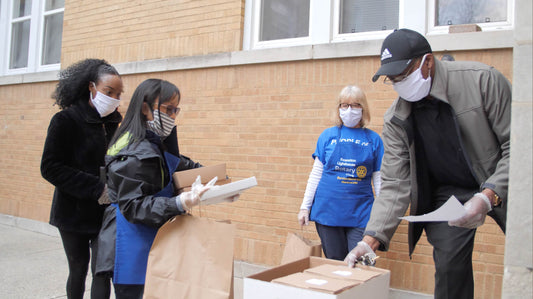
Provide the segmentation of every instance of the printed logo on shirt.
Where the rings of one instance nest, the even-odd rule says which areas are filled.
[[[340,138],[339,141],[341,143],[354,143],[363,146],[367,146],[371,143],[368,142],[365,142],[359,139],[347,138]]]
[[[359,166],[358,168],[357,166],[356,172],[358,177],[360,178],[364,178],[366,176],[367,172],[367,168],[364,166]]]

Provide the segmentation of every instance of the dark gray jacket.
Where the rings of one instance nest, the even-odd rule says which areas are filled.
[[[182,208],[178,206],[174,197],[162,197],[154,196],[168,184],[170,177],[164,159],[161,145],[151,142],[147,139],[122,147],[120,145],[126,136],[122,136],[109,150],[106,158],[108,191],[111,202],[118,204],[122,214],[129,222],[143,224],[157,229],[174,216],[184,212]],[[96,269],[96,274],[112,273],[114,268],[116,225],[116,208],[112,205],[106,208],[98,242]],[[187,163],[188,167],[201,166],[197,163]]]
[[[430,94],[434,98],[449,104],[453,110],[467,161],[479,184],[480,189],[489,188],[495,191],[503,200],[502,206],[496,208],[490,214],[505,232],[505,213],[507,201],[508,184],[511,106],[511,85],[503,75],[492,67],[476,62],[442,62],[435,59],[435,73]],[[388,250],[390,241],[400,222],[399,217],[403,216],[410,205],[410,215],[419,215],[417,210],[419,199],[429,195],[421,193],[424,188],[418,185],[416,158],[411,113],[411,103],[399,98],[393,104],[385,114],[382,137],[385,149],[381,170],[382,185],[379,197],[375,200],[365,234],[377,238],[380,242],[380,250]],[[409,253],[411,254],[422,232],[422,227],[409,222]]]

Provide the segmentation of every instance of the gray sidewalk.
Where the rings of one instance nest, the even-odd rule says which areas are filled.
[[[42,222],[0,214],[0,267],[0,299],[40,299],[67,298],[65,288],[68,272],[68,265],[59,235],[56,228]],[[235,261],[234,266],[234,299],[242,299],[243,278],[268,268],[251,264],[240,261]],[[389,299],[429,299],[433,296],[418,293],[390,289]],[[90,298],[91,275],[89,270],[86,286],[85,298]],[[111,299],[115,298],[112,289]]]
[[[66,298],[65,284],[68,274],[68,270],[66,258],[63,250],[60,238],[57,236],[53,236],[27,230],[14,226],[0,224],[0,234],[2,237],[0,240],[0,280],[2,283],[0,290],[0,298]]]

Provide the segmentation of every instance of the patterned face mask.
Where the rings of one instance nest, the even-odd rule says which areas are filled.
[[[151,121],[147,121],[147,125],[148,129],[152,131],[162,138],[165,138],[169,136],[175,126],[174,119],[169,116],[165,113],[162,113],[158,110],[154,110],[153,113],[154,119]]]

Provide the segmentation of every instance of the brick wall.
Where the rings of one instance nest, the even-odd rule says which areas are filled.
[[[200,55],[241,50],[242,35],[244,0],[198,0],[192,1],[166,0],[134,1],[126,0],[96,1],[71,0],[65,2],[61,65],[69,65],[74,62],[88,57],[103,57],[107,60],[114,63],[174,57]]]
[[[270,266],[279,264],[287,232],[301,232],[310,239],[319,239],[312,225],[301,230],[296,218],[312,164],[311,156],[319,134],[331,124],[338,92],[347,84],[357,84],[366,91],[372,114],[370,128],[380,133],[384,114],[396,93],[388,86],[381,83],[372,83],[370,79],[379,64],[378,57],[365,57],[235,66],[124,76],[125,93],[120,110],[124,113],[134,88],[145,79],[152,77],[162,78],[176,83],[182,92],[181,112],[177,119],[180,148],[183,153],[207,166],[227,162],[228,174],[235,180],[256,175],[259,186],[249,190],[235,203],[193,210],[194,214],[219,219],[229,219],[238,226],[235,259]],[[4,106],[0,110],[0,213],[47,222],[53,189],[40,175],[39,164],[46,131],[50,118],[57,110],[50,98],[55,82],[0,86],[0,100]],[[432,249],[423,235],[411,261],[407,253],[407,226],[403,222],[395,233],[389,253],[378,252],[381,257],[377,266],[392,270],[391,287],[429,293],[433,291],[433,272]],[[474,252],[474,264],[477,298],[500,298],[503,270],[504,235],[488,216],[487,223],[478,230]],[[458,60],[478,60],[498,68],[508,79],[512,75],[512,50],[488,50],[450,53]]]

